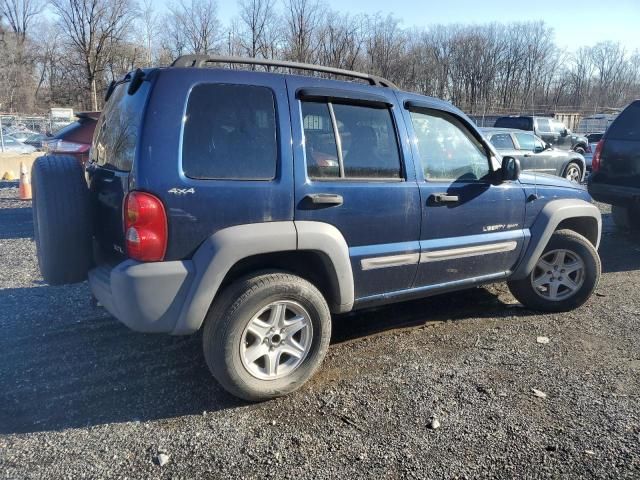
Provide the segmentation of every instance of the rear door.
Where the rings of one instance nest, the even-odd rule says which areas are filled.
[[[408,144],[401,141],[402,118],[398,114],[399,105],[392,91],[328,81],[291,77],[287,79],[294,146],[295,176],[295,219],[327,223],[336,227],[344,237],[348,245],[354,277],[356,300],[410,287],[415,276],[419,259],[420,199]]]
[[[491,183],[496,165],[479,136],[465,119],[452,112],[446,112],[419,101],[408,101],[404,119],[410,127],[415,163],[421,166],[416,171],[423,201],[420,241],[421,251],[420,263],[415,284],[417,288],[443,289],[460,285],[505,277],[517,262],[525,240],[523,225],[525,206],[524,192],[519,182]]]

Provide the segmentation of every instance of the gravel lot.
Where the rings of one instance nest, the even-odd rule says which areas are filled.
[[[606,213],[601,251],[604,273],[596,295],[583,308],[567,314],[539,315],[518,306],[502,284],[335,318],[333,345],[321,371],[305,388],[285,398],[257,405],[242,403],[218,388],[205,367],[199,336],[181,338],[133,333],[91,302],[86,284],[69,287],[49,287],[41,283],[35,259],[30,204],[18,201],[16,184],[0,182],[0,478],[347,478],[579,478],[640,478],[640,240],[614,230]],[[166,465],[158,465],[159,453],[169,456]],[[532,388],[547,393],[546,399],[535,396]],[[537,343],[537,336],[549,337],[549,344]],[[440,421],[440,428],[430,428],[433,417]]]

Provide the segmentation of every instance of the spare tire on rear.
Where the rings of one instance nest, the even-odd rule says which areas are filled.
[[[91,261],[91,234],[89,193],[82,166],[76,158],[63,156],[42,156],[35,160],[32,170],[33,202],[33,222],[39,268],[45,281],[52,285],[59,285],[80,282],[86,279]]]

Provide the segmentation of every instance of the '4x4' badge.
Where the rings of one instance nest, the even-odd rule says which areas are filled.
[[[196,190],[192,187],[187,189],[175,188],[175,187],[169,190],[168,189],[168,193],[178,195],[194,194]]]

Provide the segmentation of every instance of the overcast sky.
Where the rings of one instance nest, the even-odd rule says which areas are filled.
[[[620,41],[630,50],[640,49],[640,0],[580,0],[576,1],[552,0],[519,1],[515,0],[391,0],[327,0],[332,8],[341,12],[358,13],[391,13],[401,20],[404,27],[421,26],[437,23],[486,23],[495,21],[505,23],[517,21],[542,20],[554,28],[556,41],[559,45],[573,50],[583,45],[590,45],[605,40]],[[238,13],[236,0],[218,0],[219,13],[222,20],[226,23]],[[167,4],[173,0],[158,0],[160,4]]]

